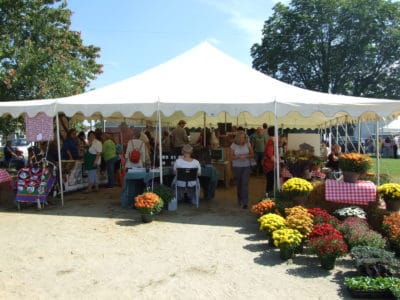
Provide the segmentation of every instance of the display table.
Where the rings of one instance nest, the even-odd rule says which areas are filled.
[[[325,182],[325,197],[326,201],[346,204],[359,205],[367,205],[372,202],[376,201],[376,187],[374,183],[370,181],[362,181],[360,180],[355,183],[349,183],[339,180],[327,179]]]
[[[152,169],[148,172],[144,169],[130,169],[126,174],[124,178],[124,182],[121,194],[121,206],[126,208],[128,207],[132,207],[134,201],[134,197],[143,193],[145,186],[149,184],[153,179],[159,179],[160,175],[159,169]],[[214,168],[210,166],[201,168],[201,175],[199,179],[204,192],[204,198],[208,200],[214,198],[218,177],[219,176],[218,171]],[[174,177],[173,168],[171,167],[164,167],[163,170],[163,179],[166,179],[165,182],[170,182],[173,180],[167,180]]]
[[[229,188],[230,182],[231,181],[233,177],[232,172],[231,162],[229,161],[224,161],[220,162],[212,162],[212,166],[216,169],[219,175],[218,180],[224,181],[224,184],[226,188]]]

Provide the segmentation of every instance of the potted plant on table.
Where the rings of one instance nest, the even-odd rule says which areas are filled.
[[[348,154],[343,154],[339,156],[339,167],[343,174],[343,179],[345,182],[354,183],[359,179],[359,177],[367,172],[371,166],[371,158],[367,155],[362,154],[358,153],[346,153]]]
[[[387,210],[394,211],[399,211],[400,209],[400,184],[394,183],[386,183],[381,185],[380,185],[377,190],[378,195],[382,197],[386,204],[386,206]]]
[[[292,199],[295,203],[295,204],[304,205],[308,196],[311,192],[313,189],[313,185],[308,181],[304,179],[296,177],[287,180],[282,186],[282,190],[284,194]]]
[[[146,192],[134,198],[136,199],[134,204],[136,208],[137,208],[141,215],[142,221],[145,223],[151,222],[153,220],[153,216],[156,214],[160,213],[163,207],[163,200],[156,194],[152,192]]]

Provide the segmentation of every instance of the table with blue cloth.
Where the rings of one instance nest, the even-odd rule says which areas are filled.
[[[142,194],[146,187],[152,184],[153,178],[157,185],[160,180],[160,171],[157,169],[147,171],[144,169],[138,169],[136,170],[131,170],[127,172],[124,178],[124,182],[121,194],[121,206],[127,208],[132,207],[136,196]],[[216,169],[211,166],[204,166],[201,170],[201,175],[199,178],[201,187],[203,188],[204,200],[210,200],[214,198],[219,175]],[[174,175],[172,167],[163,168],[163,184],[170,186]]]

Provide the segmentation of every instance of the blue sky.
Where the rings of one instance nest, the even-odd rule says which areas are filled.
[[[107,0],[86,1],[81,0],[68,0],[68,8],[73,11],[71,29],[80,31],[85,45],[91,44],[101,48],[101,56],[98,62],[104,65],[103,72],[96,80],[92,82],[90,88],[98,88],[135,75],[160,64],[188,50],[202,42],[208,41],[222,51],[242,62],[251,66],[250,48],[255,43],[260,42],[263,23],[272,13],[272,7],[279,1],[275,0],[130,0],[111,1]],[[287,4],[289,1],[280,1]]]

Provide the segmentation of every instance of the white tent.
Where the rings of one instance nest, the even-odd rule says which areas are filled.
[[[10,114],[15,117],[25,113],[33,117],[39,112],[44,112],[49,116],[57,116],[59,111],[70,117],[97,119],[124,120],[128,118],[141,119],[149,118],[155,120],[160,113],[163,120],[175,125],[178,119],[186,118],[189,126],[215,126],[217,122],[230,122],[236,125],[248,126],[259,125],[265,122],[285,127],[308,128],[324,128],[339,122],[359,120],[372,120],[381,117],[396,116],[400,114],[400,102],[395,100],[373,99],[326,94],[303,89],[278,81],[247,66],[226,55],[207,43],[203,43],[179,56],[159,66],[138,75],[117,83],[92,91],[75,96],[50,100],[17,101],[13,102],[0,102],[0,115]]]
[[[374,99],[326,94],[303,89],[278,81],[239,62],[206,43],[202,44],[163,64],[138,75],[96,90],[75,96],[57,100],[57,111],[64,112],[67,116],[114,119],[136,118],[134,119],[156,118],[155,112],[159,109],[163,116],[163,120],[175,125],[177,121],[187,116],[188,126],[200,126],[204,124],[203,113],[207,115],[206,125],[214,125],[218,122],[231,122],[236,125],[258,125],[264,123],[273,124],[277,115],[277,124],[287,127],[308,128],[319,128],[333,120],[358,119],[375,119],[385,116],[400,114],[400,102],[393,100]]]
[[[372,120],[381,117],[396,116],[400,114],[400,101],[333,95],[306,90],[278,81],[235,60],[207,43],[203,43],[183,54],[163,64],[138,75],[105,87],[74,96],[50,100],[0,102],[0,115],[9,114],[15,117],[23,113],[33,116],[41,111],[53,117],[57,112],[64,112],[68,117],[117,120],[121,121],[131,118],[138,120],[151,119],[155,120],[157,116],[156,112],[160,110],[163,121],[174,126],[179,119],[186,118],[189,126],[203,126],[206,114],[206,125],[216,126],[217,122],[230,122],[235,125],[248,126],[258,126],[265,122],[269,124],[277,123],[281,126],[299,128],[315,128],[324,127],[348,120]]]

